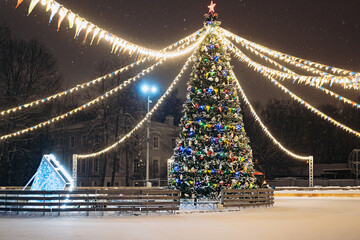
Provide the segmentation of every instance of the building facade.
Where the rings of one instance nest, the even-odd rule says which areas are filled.
[[[142,127],[134,136],[118,146],[116,149],[99,157],[86,159],[78,159],[77,168],[77,187],[115,186],[144,186],[146,177],[146,127]],[[49,153],[53,153],[71,174],[72,168],[72,158],[73,154],[85,154],[98,151],[113,143],[104,144],[102,133],[98,131],[99,127],[93,125],[86,121],[79,124],[72,125],[63,130],[58,128],[50,130],[50,139],[48,149]],[[150,125],[149,174],[149,179],[153,186],[163,186],[167,185],[168,167],[168,159],[172,156],[178,134],[178,126],[174,126],[174,118],[168,115],[164,123],[160,122],[152,121]],[[120,138],[126,133],[123,133]]]

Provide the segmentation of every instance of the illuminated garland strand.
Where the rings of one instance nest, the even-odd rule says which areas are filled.
[[[309,160],[309,157],[303,156],[298,155],[292,152],[287,149],[278,141],[276,139],[270,132],[263,123],[259,117],[256,113],[254,109],[245,94],[245,93],[242,88],[239,81],[236,77],[234,73],[232,71],[232,74],[235,80],[236,84],[236,85],[242,96],[242,97],[247,105],[248,105],[255,120],[258,122],[265,134],[266,135],[283,151],[287,154],[294,158],[302,160]]]
[[[26,108],[28,108],[39,105],[41,103],[49,102],[50,101],[67,94],[74,93],[85,88],[90,86],[96,83],[98,83],[107,78],[109,78],[128,70],[133,67],[138,65],[150,59],[148,58],[143,58],[143,59],[135,62],[124,67],[107,74],[85,83],[79,84],[74,87],[56,94],[40,99],[27,103],[23,104],[19,106],[4,110],[0,112],[0,116],[3,116],[12,112],[16,112]],[[190,43],[192,39],[188,41],[187,41],[178,48],[182,48],[186,45]],[[167,49],[174,47],[174,44],[179,45],[175,43],[162,50],[164,51]]]
[[[309,84],[309,86],[313,87],[322,91],[339,100],[339,101],[343,101],[345,103],[349,104],[353,107],[360,108],[360,104],[357,103],[330,90],[322,86],[318,86],[314,84]],[[252,52],[256,55],[261,57],[265,60],[274,65],[280,69],[285,70],[283,71],[293,74],[297,74],[274,60],[265,56],[265,55],[250,47],[253,51]]]
[[[348,76],[354,77],[360,77],[360,73],[348,70],[330,66],[315,62],[314,62],[286,54],[266,47],[256,43],[252,42],[234,34],[224,29],[223,30],[225,35],[228,36],[232,37],[236,42],[242,42],[248,45],[252,46],[262,52],[264,52],[272,56],[281,60],[284,60],[289,63],[298,67],[301,67],[305,65],[312,67],[312,66],[319,69],[324,69],[328,71],[330,71],[329,70],[333,72],[333,74],[342,74]],[[360,79],[357,78],[356,82]],[[298,65],[294,64],[298,62]]]
[[[358,87],[353,84],[348,78],[343,78],[336,76],[328,78],[329,77],[306,76],[305,75],[293,74],[286,72],[279,71],[262,65],[252,60],[247,56],[239,49],[232,43],[228,39],[223,39],[227,44],[231,48],[235,51],[235,55],[238,57],[239,61],[244,61],[249,64],[247,66],[253,67],[255,71],[261,72],[266,72],[272,76],[278,78],[280,80],[287,79],[291,79],[295,82],[296,81],[300,83],[310,84],[314,84],[319,87],[328,82],[331,86],[333,82],[340,84],[345,88],[353,88],[357,89]]]
[[[75,24],[75,33],[74,38],[78,38],[82,30],[86,30],[85,33],[84,42],[86,42],[87,37],[92,33],[92,38],[90,44],[91,46],[97,36],[97,42],[98,44],[102,38],[112,46],[111,53],[122,53],[129,52],[129,56],[134,54],[140,58],[147,56],[158,58],[171,58],[179,56],[184,55],[192,51],[194,48],[191,47],[187,48],[180,52],[176,51],[170,52],[165,52],[157,50],[147,48],[127,41],[103,29],[88,21],[84,18],[80,17],[76,14],[70,10],[53,0],[31,0],[29,7],[28,16],[40,1],[45,7],[46,11],[51,11],[50,16],[49,23],[52,21],[54,16],[58,13],[59,18],[58,21],[58,31],[60,27],[63,20],[67,17],[69,24],[69,28],[73,28]],[[22,1],[19,1],[16,7],[20,5]],[[180,44],[181,42],[176,43]]]
[[[107,98],[114,93],[118,91],[132,82],[137,80],[139,78],[152,70],[157,66],[162,63],[163,63],[163,60],[160,60],[159,62],[144,70],[136,76],[125,81],[121,84],[102,95],[91,101],[81,106],[66,113],[53,118],[47,121],[40,123],[36,125],[16,132],[6,135],[0,137],[0,140],[3,140],[12,137],[20,135],[51,124],[65,118],[94,104],[105,98]],[[204,39],[206,35],[203,35],[196,43],[196,49]],[[207,32],[209,31],[208,29]]]
[[[274,79],[273,76],[265,71],[260,71],[260,73],[264,76],[268,78],[277,86],[287,93],[294,99],[319,116],[324,119],[343,130],[344,130],[357,136],[358,137],[360,137],[360,133],[335,120],[314,107],[293,93],[284,86]],[[234,51],[234,48],[230,50]]]
[[[90,86],[93,84],[98,83],[107,78],[108,78],[112,77],[137,65],[142,62],[144,62],[148,59],[143,59],[143,60],[135,62],[117,70],[95,79],[85,83],[79,84],[74,87],[56,94],[40,99],[22,105],[6,110],[0,111],[0,115],[3,116],[12,112],[14,112],[27,108],[39,105],[41,103],[48,102],[62,96],[72,93]]]
[[[94,153],[81,155],[77,155],[77,158],[82,159],[87,158],[96,157],[105,153],[113,149],[130,137],[134,134],[134,132],[144,125],[144,123],[150,119],[153,114],[158,108],[162,103],[164,100],[171,92],[179,80],[194,56],[195,52],[187,59],[187,60],[179,73],[173,81],[169,87],[156,104],[146,115],[132,130],[119,140],[110,146],[100,151]]]
[[[360,132],[358,132],[337,121],[325,114],[308,103],[293,93],[291,91],[281,84],[276,80],[270,76],[264,73],[264,76],[268,78],[277,86],[286,93],[290,95],[292,98],[298,102],[303,105],[312,112],[316,113],[317,115],[343,130],[345,130],[345,131],[353,134],[358,137],[360,137]]]
[[[9,134],[0,137],[0,140],[9,139],[7,138],[13,137],[38,129],[59,121],[64,119],[70,116],[71,115],[83,110],[96,103],[109,97],[109,96],[125,87],[132,82],[134,82],[139,78],[145,75],[155,68],[157,66],[164,62],[161,60],[155,64],[144,70],[140,73],[133,77],[125,81],[121,84],[102,95],[90,101],[85,104],[66,113],[53,118],[28,128]]]

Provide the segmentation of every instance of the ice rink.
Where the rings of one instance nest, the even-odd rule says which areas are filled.
[[[226,239],[274,239],[281,240],[312,239],[343,240],[360,239],[360,198],[276,198],[274,207],[268,208],[243,209],[233,212],[193,213],[182,213],[171,215],[116,217],[0,217],[0,240],[15,239],[48,239],[60,240],[75,239],[100,239],[104,240],[113,239],[142,239],[162,239],[166,240],[191,239],[221,240]]]

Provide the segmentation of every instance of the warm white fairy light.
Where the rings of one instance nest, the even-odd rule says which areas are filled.
[[[310,83],[309,86],[313,87],[322,91],[339,100],[345,103],[349,104],[354,107],[359,108],[360,108],[360,104],[359,104],[328,89],[322,86],[317,85],[313,83]],[[297,74],[276,61],[272,59],[257,51],[256,49],[249,47],[250,51],[254,53],[256,55],[262,58],[268,62],[272,64],[282,70],[288,73],[293,74]],[[320,73],[326,73],[322,71],[317,71]],[[233,48],[237,48],[235,47],[233,46]]]
[[[61,23],[60,19],[64,19],[64,14],[68,16],[69,28],[72,28],[75,22],[76,29],[74,37],[77,38],[84,29],[86,29],[86,36],[92,33],[93,35],[91,42],[92,43],[96,35],[98,35],[98,39],[97,43],[99,43],[101,39],[105,39],[105,41],[112,45],[112,52],[117,53],[123,53],[127,52],[131,55],[135,53],[141,57],[153,57],[158,59],[161,58],[172,58],[184,55],[191,52],[195,48],[195,44],[181,50],[182,51],[177,50],[169,52],[166,52],[159,50],[150,49],[127,41],[99,27],[74,13],[69,9],[66,8],[53,0],[42,0],[43,4],[47,6],[46,9],[51,9],[50,23],[55,14],[59,13],[59,28]],[[39,2],[39,0],[32,0],[29,7],[28,16]]]
[[[298,102],[303,105],[312,112],[319,116],[323,119],[326,120],[335,126],[336,126],[345,131],[353,134],[358,137],[360,137],[360,132],[356,131],[345,125],[335,120],[322,112],[311,105],[293,93],[287,88],[279,82],[270,76],[266,74],[263,75],[270,79],[273,83],[286,93],[290,95],[291,97],[292,98]]]
[[[163,60],[160,60],[160,61],[146,69],[141,72],[134,77],[131,78],[125,81],[121,84],[114,88],[108,91],[102,95],[84,104],[83,105],[68,112],[43,122],[28,128],[9,134],[0,137],[0,140],[4,140],[22,134],[47,126],[53,123],[57,122],[70,116],[71,115],[83,110],[106,98],[122,89],[128,85],[129,84],[136,81],[136,80],[145,75],[155,68],[157,66],[163,63]],[[39,104],[38,102],[35,104]]]
[[[294,153],[285,148],[271,133],[263,123],[252,106],[245,94],[240,84],[240,83],[233,72],[232,73],[232,74],[235,80],[236,85],[242,96],[242,97],[247,105],[248,105],[252,114],[254,118],[259,124],[264,132],[273,142],[275,144],[283,151],[287,154],[294,158],[301,160],[309,160],[309,157],[311,156],[302,156]]]
[[[77,155],[77,158],[81,159],[88,158],[96,157],[114,149],[115,148],[120,144],[130,137],[140,128],[150,119],[153,114],[159,107],[167,96],[170,94],[177,83],[187,68],[189,64],[193,59],[195,53],[193,53],[187,60],[179,73],[166,91],[161,97],[155,105],[146,115],[132,130],[119,140],[113,144],[106,148],[100,151],[94,153],[81,155]]]
[[[224,29],[222,29],[225,35],[228,36],[232,37],[236,42],[242,42],[253,47],[262,52],[264,52],[272,56],[273,57],[278,58],[287,62],[293,65],[296,63],[301,64],[296,66],[298,67],[302,67],[300,66],[305,65],[312,67],[323,70],[330,71],[334,74],[340,74],[353,77],[360,77],[360,73],[340,68],[330,66],[315,62],[307,60],[293,56],[277,51],[268,48],[259,44],[252,42],[232,33]]]
[[[84,89],[92,85],[100,82],[105,79],[112,77],[130,69],[146,61],[150,60],[149,56],[139,60],[122,68],[119,69],[105,75],[84,83],[76,85],[75,87],[63,91],[50,96],[17,106],[0,112],[0,117],[12,113],[17,112],[24,109],[39,105],[41,103],[45,103],[54,100],[59,97],[69,94],[74,93],[82,89]],[[191,42],[196,40],[196,36],[200,32],[198,31],[177,42],[170,45],[162,50],[163,51],[176,47],[183,48]],[[201,37],[198,41],[201,42]],[[164,61],[167,59],[163,59]]]
[[[247,63],[249,67],[252,67],[256,71],[261,73],[265,72],[270,75],[280,80],[289,79],[293,80],[299,83],[316,85],[317,86],[321,86],[324,84],[328,84],[332,85],[334,83],[338,84],[342,86],[346,89],[346,88],[350,88],[359,89],[358,84],[351,81],[354,77],[349,77],[331,76],[327,77],[323,76],[310,76],[302,75],[294,73],[279,71],[262,65],[252,60],[239,49],[232,43],[228,40],[222,37],[222,40],[234,51],[236,56],[238,57],[239,61],[243,61]]]

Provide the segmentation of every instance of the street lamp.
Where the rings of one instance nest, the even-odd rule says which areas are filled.
[[[151,123],[150,117],[147,121],[147,143],[146,162],[146,185],[147,187],[151,187],[151,183],[149,181],[149,157],[150,131],[150,121]],[[155,94],[157,91],[157,87],[154,85],[151,86],[145,83],[145,84],[142,85],[141,90],[143,93],[147,94],[147,113],[149,113],[150,109],[150,105],[151,101],[150,98],[150,94]]]

